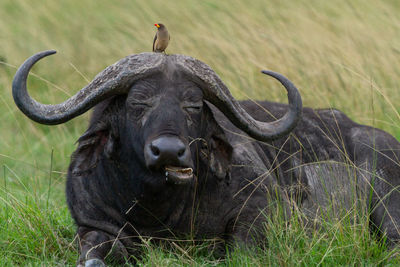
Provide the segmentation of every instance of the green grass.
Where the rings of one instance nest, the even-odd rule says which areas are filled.
[[[400,139],[399,91],[400,61],[400,1],[346,0],[323,1],[315,0],[283,1],[276,0],[230,1],[108,1],[104,0],[88,1],[45,1],[1,0],[0,5],[0,83],[0,121],[1,125],[0,152],[0,266],[30,265],[37,266],[73,265],[77,256],[74,240],[74,226],[65,204],[64,185],[69,158],[75,147],[74,143],[85,129],[89,115],[86,114],[63,125],[49,127],[36,124],[25,117],[14,105],[11,95],[11,82],[17,66],[33,53],[54,48],[59,53],[40,62],[32,71],[39,76],[29,76],[30,94],[40,102],[49,103],[61,102],[84,86],[102,69],[129,54],[150,51],[155,30],[154,23],[159,22],[166,24],[171,34],[171,43],[166,52],[190,55],[207,63],[220,75],[237,98],[265,99],[286,102],[285,95],[280,85],[259,73],[260,69],[270,69],[282,73],[291,79],[300,89],[305,107],[334,107],[343,111],[356,121],[384,129]],[[310,233],[295,217],[288,228],[284,223],[269,223],[267,232],[268,247],[251,251],[238,251],[230,254],[223,261],[209,257],[206,248],[183,242],[165,248],[149,245],[144,245],[145,255],[142,266],[169,266],[184,265],[197,266],[342,265],[371,266],[400,264],[400,256],[394,257],[369,235],[367,219],[362,215],[357,223],[326,221],[323,228]]]

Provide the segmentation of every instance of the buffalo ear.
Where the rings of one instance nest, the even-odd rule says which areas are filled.
[[[91,120],[90,125],[86,132],[78,139],[78,146],[72,156],[73,166],[72,172],[78,174],[89,170],[95,167],[100,159],[101,155],[104,155],[110,158],[114,149],[115,138],[112,130],[110,126],[110,118],[106,115],[110,113],[106,109],[110,101],[105,101],[104,103],[100,103],[98,108],[96,107]]]
[[[205,117],[203,121],[205,122],[203,127],[203,131],[205,138],[206,144],[203,144],[202,149],[200,154],[202,159],[207,162],[211,172],[220,180],[229,179],[230,173],[232,155],[233,149],[226,136],[225,131],[221,128],[219,119],[221,115],[219,111],[209,102],[205,101],[204,110]]]
[[[81,173],[90,170],[96,166],[100,157],[103,151],[107,155],[112,148],[113,142],[108,129],[104,128],[93,130],[89,128],[78,140],[78,147],[74,153],[72,157],[73,163],[73,173]]]

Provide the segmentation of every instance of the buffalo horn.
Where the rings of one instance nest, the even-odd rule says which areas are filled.
[[[272,71],[263,70],[262,73],[269,75],[278,80],[287,90],[288,96],[289,109],[284,116],[277,120],[270,122],[264,122],[258,121],[251,117],[241,106],[230,93],[226,86],[212,69],[205,64],[197,60],[190,58],[185,58],[179,63],[188,76],[194,78],[197,83],[202,87],[204,98],[213,104],[221,110],[233,124],[254,138],[261,141],[271,141],[286,135],[292,131],[301,117],[302,109],[302,100],[299,92],[292,82],[282,75]]]
[[[282,83],[288,93],[289,111],[281,118],[271,122],[263,122],[253,119],[241,106],[230,93],[226,86],[212,69],[204,63],[191,57],[180,55],[166,55],[159,53],[143,53],[129,56],[108,67],[96,76],[93,81],[69,99],[60,104],[48,105],[39,103],[29,96],[26,85],[29,72],[33,65],[42,58],[56,53],[51,50],[38,53],[26,60],[17,71],[13,81],[13,96],[16,104],[26,116],[37,122],[50,125],[63,123],[85,112],[101,101],[113,95],[127,93],[135,81],[145,78],[163,70],[169,69],[171,61],[180,67],[186,75],[200,86],[203,91],[204,98],[219,108],[232,123],[255,139],[262,141],[270,141],[286,135],[292,131],[301,117],[302,103],[300,94],[295,86],[283,75],[270,71],[261,72],[273,77]]]
[[[159,70],[163,59],[162,55],[149,56],[144,53],[127,57],[108,67],[96,76],[93,81],[63,103],[51,105],[43,104],[39,103],[30,97],[27,91],[27,78],[30,70],[36,62],[45,57],[57,52],[53,50],[39,52],[27,59],[20,67],[15,74],[12,86],[12,91],[15,103],[23,113],[31,119],[42,124],[54,125],[63,123],[85,112],[101,101],[113,95],[126,93],[135,80],[141,79]]]

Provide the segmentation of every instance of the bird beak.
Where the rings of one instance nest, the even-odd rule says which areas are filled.
[[[160,25],[158,24],[154,24],[154,26],[157,26],[155,27],[160,28]]]

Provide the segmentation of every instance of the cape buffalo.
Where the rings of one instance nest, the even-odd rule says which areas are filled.
[[[16,73],[13,83],[13,95],[16,104],[30,119],[43,124],[58,124],[63,123],[95,107],[88,129],[79,139],[68,170],[66,192],[69,209],[78,229],[80,253],[78,265],[103,266],[105,256],[111,251],[116,258],[123,259],[137,252],[137,247],[144,236],[159,239],[178,237],[203,238],[221,238],[227,244],[253,244],[262,240],[262,227],[270,211],[278,204],[288,218],[291,214],[291,203],[297,203],[311,221],[329,207],[338,211],[351,208],[355,200],[365,202],[369,210],[371,225],[387,236],[390,245],[400,240],[400,169],[399,165],[400,145],[391,135],[378,129],[355,123],[339,111],[330,109],[318,110],[303,108],[299,92],[288,79],[274,72],[262,71],[281,82],[288,92],[288,105],[269,102],[236,101],[221,80],[209,66],[193,58],[182,55],[167,55],[160,53],[143,53],[129,56],[108,67],[94,78],[92,82],[62,104],[46,105],[37,102],[28,95],[26,85],[28,74],[34,63],[56,51],[46,51],[37,54],[25,61]]]

